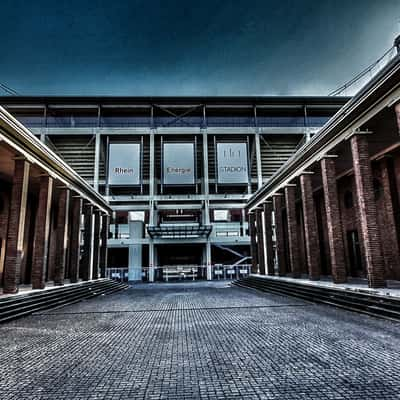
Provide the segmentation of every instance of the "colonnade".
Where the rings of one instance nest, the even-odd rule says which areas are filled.
[[[47,281],[53,280],[55,285],[63,285],[67,274],[71,283],[81,280],[95,279],[105,276],[107,260],[107,240],[109,228],[109,217],[107,213],[96,206],[96,203],[84,197],[72,188],[44,171],[39,171],[38,177],[38,168],[35,164],[35,174],[32,174],[32,166],[30,161],[22,157],[16,157],[14,161],[14,166],[7,218],[8,227],[5,236],[5,243],[3,273],[3,293],[17,293],[21,279],[21,272],[23,265],[30,264],[27,270],[31,273],[30,280],[33,289],[44,289]],[[27,229],[27,210],[35,213],[34,228]],[[26,241],[33,241],[31,255],[27,261]],[[35,192],[35,204],[29,204],[29,192]]]
[[[338,188],[337,164],[341,157],[331,151],[327,153],[321,152],[319,159],[305,171],[293,175],[293,179],[286,179],[286,184],[282,185],[261,203],[249,212],[249,230],[251,241],[253,273],[284,276],[289,274],[294,278],[299,278],[305,272],[300,265],[300,255],[303,250],[306,269],[309,280],[320,280],[321,273],[321,230],[325,229],[327,233],[327,246],[329,253],[330,274],[334,283],[345,283],[348,278],[348,263],[345,252],[345,240]],[[384,242],[378,220],[379,216],[376,203],[376,188],[374,188],[374,178],[369,151],[369,139],[371,132],[355,131],[346,139],[349,143],[355,191],[354,206],[359,228],[360,249],[369,286],[373,288],[385,287],[385,265]],[[385,212],[390,211],[393,217],[392,200],[389,193],[385,200]],[[322,206],[317,211],[317,202],[315,192],[323,191]],[[326,226],[322,227],[317,220],[317,212],[321,213]],[[400,104],[395,109],[400,128]],[[315,181],[322,182],[322,187],[312,187]],[[396,250],[390,249],[398,259],[398,246]],[[314,174],[319,174],[318,179],[314,179]],[[393,225],[396,221],[392,217]]]

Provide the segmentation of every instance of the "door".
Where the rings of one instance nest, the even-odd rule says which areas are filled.
[[[347,231],[347,241],[349,253],[350,269],[350,276],[356,277],[362,275],[362,271],[361,254],[359,239],[357,230]]]

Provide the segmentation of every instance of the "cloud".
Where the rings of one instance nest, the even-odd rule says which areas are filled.
[[[111,5],[104,0],[92,0],[89,6],[78,0],[39,1],[32,3],[21,0],[3,0],[0,30],[4,56],[0,65],[0,80],[24,94],[186,95],[324,95],[353,77],[358,72],[380,56],[392,43],[397,32],[400,15],[400,5],[397,0],[355,0],[351,1],[335,0],[294,2],[289,0],[217,1],[205,0],[201,3],[183,2],[177,0],[148,2],[143,0],[130,1],[114,0]]]

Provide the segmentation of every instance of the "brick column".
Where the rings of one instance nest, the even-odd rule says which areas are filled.
[[[8,223],[9,214],[10,206],[10,197],[8,193],[4,192],[0,194],[0,199],[3,203],[3,209],[0,215],[0,255],[0,282],[3,282],[4,264],[5,260],[6,246],[6,242]]]
[[[356,132],[351,138],[351,148],[353,159],[353,164],[357,193],[357,199],[360,216],[361,236],[364,243],[364,253],[367,269],[369,286],[373,288],[385,287],[385,271],[378,226],[377,221],[377,216],[373,186],[373,180],[369,156],[367,136]]]
[[[100,226],[101,214],[100,210],[95,210],[94,213],[94,222],[93,245],[93,270],[92,275],[93,279],[98,279],[100,276]]]
[[[80,249],[80,239],[82,204],[82,198],[77,195],[72,197],[72,221],[70,237],[70,282],[74,283],[78,282],[79,278],[79,271]]]
[[[63,285],[64,281],[66,261],[66,257],[68,245],[69,212],[70,193],[69,189],[63,187],[60,189],[60,193],[58,201],[57,228],[56,239],[56,250],[54,272],[54,285]]]
[[[32,269],[31,280],[33,289],[43,289],[45,286],[45,281],[49,250],[49,240],[50,222],[52,198],[53,186],[53,178],[47,175],[40,176],[40,184],[38,206],[35,224],[34,237],[34,246],[32,264]]]
[[[302,200],[304,223],[305,242],[307,263],[309,276],[309,279],[314,280],[320,280],[320,260],[318,230],[316,215],[316,210],[313,196],[312,181],[312,173],[305,173],[300,176],[300,181]]]
[[[295,194],[296,189],[295,185],[289,185],[285,187],[286,212],[287,214],[288,238],[289,248],[289,256],[292,274],[293,278],[299,278],[301,274],[299,259],[299,247],[297,231],[296,215]]]
[[[263,218],[262,214],[263,210],[261,208],[257,208],[259,209],[256,209],[256,223],[257,227],[256,231],[257,237],[257,247],[258,257],[259,273],[263,275],[265,275],[265,266],[264,245],[264,235],[262,222]]]
[[[101,278],[105,278],[106,274],[107,262],[107,244],[109,229],[109,216],[105,214],[102,217],[101,239],[100,256],[100,274]]]
[[[17,293],[20,278],[24,239],[26,208],[27,203],[29,176],[30,165],[26,160],[16,159],[14,168],[13,185],[11,195],[8,230],[7,235],[5,262],[4,280],[3,293]]]
[[[394,108],[395,111],[397,124],[398,130],[400,133],[400,103],[397,103]]]
[[[249,212],[248,217],[249,231],[251,247],[252,270],[252,273],[257,273],[258,271],[257,265],[258,265],[257,243],[256,242],[255,220],[255,213],[253,212]]]
[[[265,262],[267,270],[268,275],[274,275],[274,256],[273,252],[272,229],[272,212],[273,210],[272,201],[266,201],[263,206],[264,208],[264,214],[265,238],[266,258]]]
[[[377,217],[381,235],[381,239],[383,256],[386,267],[390,271],[391,279],[395,279],[400,276],[400,263],[398,239],[398,234],[396,224],[396,220],[394,208],[394,201],[397,206],[397,198],[392,198],[391,180],[395,178],[392,176],[391,159],[388,157],[384,157],[380,162],[380,175],[383,191],[383,197],[382,202],[380,202],[384,212],[378,213]],[[397,192],[393,194],[397,197]]]
[[[332,276],[334,283],[343,283],[347,281],[345,261],[343,236],[340,212],[336,178],[335,161],[334,157],[325,156],[321,161],[321,168],[324,196],[326,217],[328,234]]]
[[[85,281],[90,280],[92,276],[91,275],[93,262],[92,251],[92,244],[93,210],[93,205],[86,203],[83,208],[84,220],[84,228],[83,237],[84,241],[82,251],[82,255],[80,263],[81,278]]]
[[[274,194],[273,197],[273,205],[275,224],[276,248],[277,255],[278,261],[278,272],[279,276],[285,276],[287,272],[287,261],[285,249],[285,242],[284,233],[282,212],[283,202],[283,194]]]

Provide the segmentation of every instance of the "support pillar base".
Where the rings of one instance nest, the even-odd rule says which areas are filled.
[[[154,281],[155,270],[154,267],[150,267],[149,270],[149,282],[153,283]]]
[[[211,265],[207,265],[207,281],[211,281],[212,279],[212,269]]]

